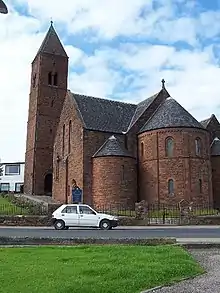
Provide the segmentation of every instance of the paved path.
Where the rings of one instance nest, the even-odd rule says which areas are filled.
[[[158,290],[152,291],[152,292],[158,293],[220,293],[220,250],[211,249],[205,250],[192,250],[190,251],[193,255],[205,269],[208,273],[196,278],[181,282],[171,287],[167,288],[166,287]]]
[[[210,239],[216,239],[216,242],[220,240],[220,226],[204,227],[193,226],[195,227],[118,227],[112,230],[108,231],[104,231],[97,229],[79,229],[75,228],[68,230],[58,231],[51,227],[0,227],[0,236],[4,236],[8,237],[13,236],[28,237],[41,237],[64,238],[70,238],[74,237],[81,238],[111,238],[115,239],[136,238],[151,238],[170,237],[184,240],[192,239],[192,238],[209,240]]]

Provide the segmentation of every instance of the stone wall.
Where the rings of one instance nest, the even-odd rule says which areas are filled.
[[[51,217],[45,216],[0,216],[0,226],[43,226],[51,226]],[[177,222],[173,222],[165,221],[165,225],[183,225],[220,225],[220,216],[214,215],[216,216],[205,216],[191,217],[189,221],[180,223],[176,217]],[[119,224],[119,226],[155,226],[162,225],[163,223],[163,219],[157,219],[157,222],[153,223],[148,218],[144,219],[137,219],[133,217],[120,217]]]
[[[51,54],[38,54],[33,63],[32,64],[31,85],[29,101],[29,109],[27,129],[27,136],[25,162],[24,187],[24,192],[27,194],[45,195],[44,185],[44,181],[46,173],[52,173],[53,153],[53,146],[57,128],[67,89],[68,65],[68,58]],[[56,72],[58,76],[58,84],[54,86],[48,84],[48,72]]]
[[[165,129],[157,131],[158,130],[142,133],[139,137],[138,145],[139,151],[139,195],[141,200],[146,200],[150,203],[170,204],[174,204],[184,199],[189,201],[193,201],[196,204],[212,204],[212,178],[209,143],[209,134],[206,130],[181,128],[179,129]],[[173,157],[168,158],[166,155],[165,141],[167,137],[172,137],[174,141]],[[200,137],[202,147],[200,156],[196,156],[195,139]],[[174,184],[174,190],[173,194],[168,195],[168,180],[173,178]],[[200,193],[199,180],[200,178],[202,181],[202,190]]]
[[[53,169],[53,198],[58,201],[63,202],[61,203],[71,202],[71,194],[72,180],[75,180],[78,186],[83,189],[83,131],[82,122],[79,117],[78,113],[75,107],[72,95],[68,92],[61,115],[56,138],[54,146]]]
[[[101,157],[93,158],[93,171],[92,175],[93,181],[92,189],[93,201],[93,205],[98,208],[111,206],[109,207],[114,208],[121,207],[130,209],[134,208],[134,205],[137,200],[137,178],[136,159],[128,157],[112,157]]]

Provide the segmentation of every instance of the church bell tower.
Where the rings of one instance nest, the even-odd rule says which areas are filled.
[[[32,63],[31,82],[29,101],[29,107],[27,127],[27,134],[25,160],[24,189],[24,194],[41,195],[52,195],[52,188],[53,145],[57,127],[67,91],[68,67],[68,57],[51,22],[50,27]]]

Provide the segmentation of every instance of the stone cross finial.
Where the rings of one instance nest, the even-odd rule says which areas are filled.
[[[51,22],[50,20],[51,26],[53,25],[53,21],[51,16]]]
[[[161,82],[162,82],[162,87],[164,90],[165,86],[165,80],[163,78]]]

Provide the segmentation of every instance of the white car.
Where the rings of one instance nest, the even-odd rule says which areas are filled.
[[[106,214],[98,213],[88,205],[84,204],[64,204],[52,213],[52,224],[56,230],[66,230],[70,227],[92,227],[99,228],[103,230],[108,230],[114,228],[112,227],[117,227],[118,223],[118,218],[114,216]]]

